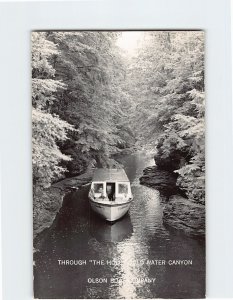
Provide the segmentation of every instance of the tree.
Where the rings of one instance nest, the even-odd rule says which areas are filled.
[[[34,185],[41,187],[46,187],[50,185],[52,181],[61,177],[65,170],[63,167],[59,166],[60,160],[70,160],[70,157],[61,153],[58,146],[58,141],[63,141],[67,139],[67,131],[73,130],[73,126],[69,125],[69,124],[50,112],[51,106],[54,101],[57,101],[56,92],[60,89],[64,90],[65,86],[60,80],[54,80],[55,71],[50,61],[53,56],[59,53],[55,44],[53,42],[46,40],[46,33],[42,32],[32,32],[32,106],[32,152],[33,174],[33,179]]]
[[[136,113],[135,123],[137,123],[137,133],[138,139],[144,143],[153,145],[156,149],[155,161],[158,167],[168,169],[176,172],[179,176],[177,182],[180,188],[184,190],[188,196],[193,198],[198,201],[204,201],[204,95],[204,53],[203,32],[166,32],[155,32],[145,33],[144,41],[137,55],[132,62],[129,72],[129,77],[134,85],[134,94],[137,95]],[[195,180],[195,186],[192,185]]]
[[[124,110],[127,108],[127,95],[122,88],[122,84],[124,81],[124,64],[116,44],[118,34],[114,32],[97,32],[83,31],[81,32],[50,32],[48,37],[50,41],[56,44],[60,52],[54,59],[53,64],[56,69],[56,80],[63,80],[67,87],[66,90],[61,90],[57,95],[60,104],[54,103],[52,108],[54,112],[74,126],[77,130],[69,134],[71,139],[59,144],[64,153],[69,154],[74,159],[64,164],[69,169],[69,176],[81,173],[87,168],[96,165],[104,167],[108,167],[118,166],[117,162],[113,159],[113,155],[117,153],[123,148],[128,147],[132,139],[129,127],[125,129],[127,115]]]
[[[73,130],[73,127],[66,122],[61,120],[58,116],[52,115],[49,113],[33,108],[32,111],[32,143],[33,147],[32,152],[33,174],[34,183],[42,187],[48,187],[51,183],[53,181],[59,178],[66,170],[58,164],[62,160],[68,161],[71,159],[69,157],[61,153],[59,149],[57,144],[57,140],[63,141],[67,139],[67,130]]]

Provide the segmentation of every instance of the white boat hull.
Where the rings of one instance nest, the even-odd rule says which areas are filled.
[[[124,216],[126,214],[130,207],[132,200],[132,199],[126,202],[120,203],[116,203],[118,204],[112,203],[110,204],[97,202],[90,199],[91,208],[98,214],[108,221],[112,222],[117,220]]]

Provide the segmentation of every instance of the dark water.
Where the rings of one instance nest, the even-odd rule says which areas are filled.
[[[93,213],[90,209],[87,196],[89,187],[85,187],[78,191],[68,194],[64,199],[64,203],[51,228],[41,235],[40,249],[35,254],[34,280],[35,298],[71,298],[75,299],[82,298],[203,298],[205,294],[205,246],[203,241],[186,236],[179,232],[164,227],[162,220],[162,206],[159,191],[140,185],[138,179],[142,174],[143,168],[153,164],[153,160],[142,154],[128,155],[121,159],[132,184],[132,189],[134,200],[129,212],[124,218],[113,225],[108,224]],[[86,265],[59,265],[57,260],[86,260]],[[192,260],[192,265],[168,265],[168,260]],[[108,283],[88,283],[88,278],[104,278]],[[166,265],[150,265],[147,260],[166,260]],[[94,265],[90,260],[103,260],[104,265]],[[141,280],[147,278],[155,281],[147,284]],[[105,263],[110,261],[118,262],[112,265]]]

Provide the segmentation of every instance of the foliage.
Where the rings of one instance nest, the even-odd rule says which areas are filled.
[[[49,185],[52,181],[59,178],[63,174],[65,170],[63,167],[59,166],[59,162],[62,160],[70,161],[69,157],[61,153],[57,145],[56,140],[67,140],[67,131],[74,128],[66,122],[59,119],[59,117],[33,108],[32,111],[32,142],[33,148],[32,152],[33,174],[34,182],[39,185],[45,187]]]
[[[178,174],[177,184],[191,199],[204,202],[204,173],[205,169],[204,148],[204,48],[202,32],[181,32],[169,31],[145,32],[137,53],[132,59],[123,56],[116,43],[120,33],[99,31],[61,32],[32,32],[32,90],[33,118],[33,159],[34,181],[43,186],[47,186],[66,172],[66,176],[74,176],[93,166],[110,167],[119,166],[113,158],[125,148],[135,147],[135,140],[137,145],[154,147],[156,153],[155,160],[158,167],[172,170]]]
[[[65,85],[60,81],[54,79],[55,71],[50,62],[50,58],[59,53],[55,44],[46,39],[46,33],[32,32],[32,106],[32,152],[33,174],[33,180],[34,186],[47,187],[51,184],[52,181],[61,177],[65,170],[65,169],[58,164],[62,160],[68,161],[71,158],[61,153],[59,148],[57,142],[67,140],[67,130],[73,130],[73,127],[66,122],[61,120],[58,116],[50,113],[50,108],[53,101],[56,101],[56,92],[60,89],[64,89]]]
[[[114,32],[97,32],[84,31],[80,32],[51,32],[48,37],[52,41],[58,45],[60,53],[54,60],[54,65],[56,69],[56,80],[63,80],[67,87],[67,89],[58,93],[59,103],[54,103],[53,110],[76,128],[76,133],[70,133],[71,140],[60,144],[60,146],[63,152],[72,156],[73,160],[64,164],[72,175],[79,174],[89,167],[95,165],[105,167],[113,167],[118,165],[116,161],[112,159],[113,155],[120,152],[124,148],[129,147],[133,142],[132,133],[127,125],[127,107],[128,103],[127,95],[122,88],[124,81],[124,64],[119,50],[116,45],[118,34]]]
[[[157,151],[155,157],[156,164],[161,168],[172,170],[179,174],[177,182],[178,186],[185,191],[187,196],[197,201],[204,202],[204,173],[205,169],[204,150],[204,53],[203,32],[151,32],[144,35],[144,40],[138,53],[132,62],[128,72],[131,82],[134,82],[134,94],[137,98],[135,120],[137,135],[142,144],[148,143],[154,145]]]
[[[62,176],[65,172],[67,176],[73,176],[83,172],[88,168],[95,166],[108,167],[115,167],[119,164],[113,159],[114,155],[133,144],[134,140],[128,121],[128,95],[124,88],[124,77],[125,69],[124,62],[116,43],[119,34],[114,32],[92,32],[88,31],[72,32],[52,32],[32,32],[32,103],[34,108],[33,113],[33,159],[34,181],[45,186]]]

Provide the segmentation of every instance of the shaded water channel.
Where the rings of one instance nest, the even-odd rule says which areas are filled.
[[[34,276],[35,298],[65,298],[69,299],[88,298],[203,298],[205,294],[205,248],[204,241],[186,236],[180,232],[166,228],[163,224],[162,219],[163,205],[158,191],[139,184],[139,178],[142,174],[142,170],[146,167],[155,164],[151,158],[139,153],[139,154],[125,156],[121,160],[132,185],[134,200],[129,212],[123,219],[111,225],[94,214],[90,208],[87,196],[89,186],[84,187],[78,191],[67,194],[64,199],[63,205],[52,226],[41,235],[40,249],[34,256],[35,263]],[[59,264],[58,260],[76,260],[87,261],[82,265],[73,265]],[[186,265],[176,265],[175,260],[187,260],[193,263]],[[103,265],[94,265],[92,260],[103,261]],[[151,263],[159,260],[166,262],[160,265]],[[103,283],[97,282],[96,278]]]

